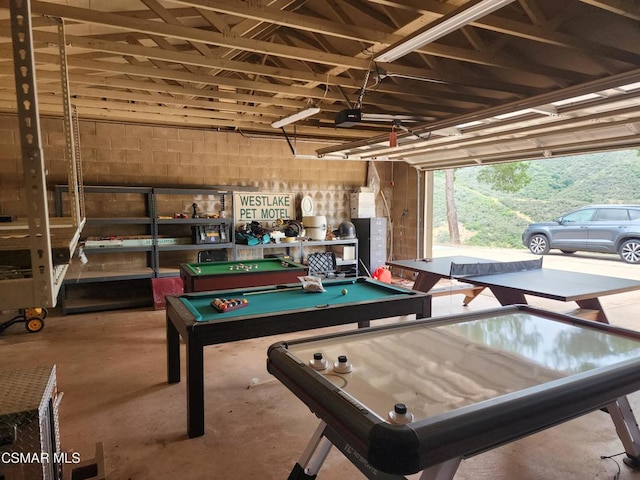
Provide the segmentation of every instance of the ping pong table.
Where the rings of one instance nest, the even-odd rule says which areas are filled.
[[[640,289],[640,281],[599,275],[543,268],[541,258],[537,260],[512,262],[498,262],[486,259],[464,256],[452,256],[426,259],[392,261],[387,264],[394,267],[418,273],[413,289],[428,293],[442,278],[451,278],[485,288],[489,288],[501,305],[527,304],[526,295],[566,302],[575,302],[581,310],[595,313],[593,319],[605,323],[609,323],[599,298],[603,296],[626,292]]]

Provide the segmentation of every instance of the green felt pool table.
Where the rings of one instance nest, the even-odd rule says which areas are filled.
[[[185,293],[228,289],[292,283],[298,281],[297,277],[306,275],[308,271],[307,267],[287,259],[275,258],[258,259],[237,261],[229,261],[198,263],[186,263],[180,265],[180,276],[183,280]]]
[[[189,438],[204,435],[204,346],[266,336],[352,323],[357,323],[359,327],[368,327],[371,320],[414,314],[419,318],[430,316],[430,305],[427,294],[387,284],[369,278],[361,277],[351,279],[329,280],[322,282],[326,292],[317,293],[303,292],[299,283],[197,293],[167,297],[166,324],[167,348],[167,374],[169,383],[180,383],[180,336],[186,344],[187,406],[187,426]],[[248,306],[222,313],[213,308],[210,303],[216,298],[243,298],[248,300]],[[346,296],[341,293],[343,289],[347,290]]]

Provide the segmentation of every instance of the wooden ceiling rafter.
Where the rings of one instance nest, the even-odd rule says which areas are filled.
[[[464,52],[460,52],[460,50],[451,49],[447,50],[447,49],[440,48],[440,51],[432,52],[425,52],[436,54],[445,55],[447,51],[452,52],[451,56],[457,60],[473,61],[472,57],[470,58],[468,53],[465,57]],[[346,66],[349,68],[356,68],[361,69],[365,68],[363,64],[359,64],[358,66],[351,65]],[[360,38],[359,40],[369,42],[373,40],[366,38]],[[78,15],[86,19],[87,19],[87,14],[83,15]],[[396,40],[401,37],[397,36],[392,40]],[[502,65],[507,69],[510,65]],[[522,68],[522,64],[516,67]],[[118,25],[123,28],[124,28],[124,25]],[[131,24],[127,28],[132,28]],[[275,52],[270,52],[270,54],[275,54]],[[450,77],[449,81],[454,81]],[[153,23],[157,24],[157,22],[149,22]],[[263,46],[263,54],[265,49]]]
[[[619,15],[629,18],[636,21],[640,21],[640,7],[638,4],[631,1],[619,0],[580,0],[581,2],[607,11]]]
[[[181,125],[230,129],[267,135],[279,135],[269,124],[312,103],[320,105],[321,112],[295,126],[297,136],[345,141],[344,147],[362,142],[370,145],[386,137],[392,123],[369,120],[375,113],[435,119],[409,124],[414,132],[430,132],[445,124],[443,132],[456,132],[456,126],[489,112],[507,110],[557,91],[566,91],[640,68],[639,6],[625,0],[518,0],[391,63],[372,63],[375,54],[463,5],[466,0],[263,0],[254,3],[228,0],[143,0],[135,4],[122,0],[99,3],[100,11],[88,8],[79,0],[31,0],[34,39],[42,98],[58,95],[53,71],[60,63],[52,47],[56,42],[47,16],[63,17],[67,26],[69,78],[81,111],[96,118],[124,118],[128,108],[134,120]],[[12,48],[9,39],[0,40],[0,89],[3,105],[7,105]],[[360,97],[367,120],[349,128],[335,128],[333,115],[355,105]],[[6,10],[10,0],[0,0],[0,27],[9,27]],[[588,31],[588,24],[612,28],[612,35]],[[402,136],[403,146],[420,155],[420,146]],[[492,133],[492,124],[462,129],[468,134],[473,128]],[[613,129],[611,135],[624,137],[624,132]],[[156,109],[166,107],[168,113],[162,117]],[[563,123],[555,122],[555,128],[561,130]],[[339,152],[342,144],[331,148]]]

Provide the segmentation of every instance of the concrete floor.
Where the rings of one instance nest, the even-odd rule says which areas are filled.
[[[79,452],[83,461],[93,457],[95,442],[104,442],[107,480],[245,480],[249,479],[284,480],[306,445],[317,424],[315,416],[280,383],[270,378],[265,368],[266,349],[279,337],[269,337],[205,348],[206,436],[189,440],[186,435],[185,384],[168,385],[166,381],[165,312],[147,309],[61,316],[52,310],[42,333],[26,334],[21,326],[13,326],[0,335],[0,368],[4,370],[56,363],[59,389],[64,392],[61,408],[60,429],[63,450]],[[600,459],[623,451],[609,417],[601,412],[596,412],[557,427],[463,461],[455,480],[614,479],[620,468],[620,480],[640,479],[640,472],[634,472],[622,463],[622,457]],[[640,279],[640,266],[626,265],[614,256],[576,256],[548,255],[544,260],[545,267]],[[640,292],[604,297],[602,301],[612,324],[639,329]],[[462,307],[460,295],[434,298],[434,315],[444,315],[499,306],[490,293],[484,293],[467,307]],[[334,449],[319,474],[319,480],[339,480],[365,478]],[[534,257],[524,251],[437,248],[433,256],[462,254],[506,261]],[[570,310],[568,305],[531,298],[531,304],[559,311]],[[352,328],[338,327],[286,336],[293,337]],[[638,412],[640,394],[632,394],[629,399]]]

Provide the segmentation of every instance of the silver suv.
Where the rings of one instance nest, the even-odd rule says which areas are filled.
[[[625,262],[635,264],[640,263],[640,205],[589,205],[563,215],[553,222],[536,223],[528,225],[522,235],[523,244],[533,253],[539,255],[547,254],[551,248],[558,249],[567,254],[571,254],[577,251],[582,251],[606,253],[617,253]]]

